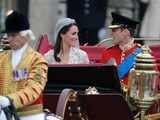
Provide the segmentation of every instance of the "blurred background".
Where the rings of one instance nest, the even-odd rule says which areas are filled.
[[[40,34],[44,33],[48,34],[49,40],[54,43],[53,35],[56,22],[59,18],[64,17],[70,17],[76,19],[78,25],[80,30],[79,37],[80,35],[80,44],[88,43],[90,45],[94,45],[103,40],[110,37],[110,31],[107,27],[111,22],[112,19],[110,13],[114,11],[131,18],[140,22],[140,23],[134,37],[151,37],[160,38],[160,18],[154,18],[158,12],[156,13],[160,8],[160,0],[0,0],[0,30],[4,29],[5,12],[12,9],[19,11],[25,15],[29,18],[31,24],[31,28],[35,34],[38,40]],[[152,19],[156,19],[156,23],[154,20]],[[143,27],[143,33],[141,31]],[[152,26],[147,26],[150,24]],[[143,22],[146,21],[148,22]]]

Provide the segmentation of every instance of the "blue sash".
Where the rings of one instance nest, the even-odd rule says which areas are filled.
[[[120,80],[122,80],[124,77],[129,71],[133,66],[135,62],[136,56],[138,54],[142,51],[141,48],[138,47],[124,59],[122,63],[117,66],[118,75]]]

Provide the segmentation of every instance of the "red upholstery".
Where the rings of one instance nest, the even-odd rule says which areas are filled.
[[[99,63],[101,58],[102,52],[108,47],[102,46],[80,46],[80,48],[86,52],[87,52],[88,55],[91,62],[92,63]]]
[[[151,45],[149,46],[151,50],[151,54],[155,57],[158,71],[160,71],[160,44],[156,45]],[[153,103],[155,104],[152,104],[150,108],[147,112],[151,114],[156,113],[160,103],[160,100],[158,100]],[[158,90],[160,90],[160,82],[158,82]],[[159,81],[160,79],[160,75],[158,79]]]
[[[158,45],[151,45],[149,46],[152,51],[152,55],[156,58],[160,58],[160,44]]]
[[[152,52],[150,53],[155,57],[156,61],[158,70],[160,71],[160,45],[151,45],[149,46]]]
[[[89,61],[90,59],[91,63],[99,63],[100,61],[102,52],[108,47],[104,46],[89,46],[85,45],[87,46],[80,46],[81,49],[87,52],[87,53],[89,57]],[[41,52],[39,53],[44,54],[51,49],[53,49],[53,45],[50,44],[48,38],[47,34],[42,34],[39,39],[37,46],[37,48],[36,48],[38,52]]]
[[[44,34],[40,35],[40,37],[38,41],[37,47],[37,51],[41,53],[42,55],[49,51],[49,50],[53,48],[53,47],[49,42],[47,34]]]
[[[85,67],[90,67],[94,66],[92,67],[97,66],[102,66],[104,64],[100,63],[97,63],[93,64],[50,64],[47,66],[52,67],[78,67],[85,66],[83,67],[87,66]]]

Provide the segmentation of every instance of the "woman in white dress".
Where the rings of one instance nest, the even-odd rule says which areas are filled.
[[[87,53],[79,48],[78,46],[77,48],[77,44],[79,41],[78,32],[79,32],[78,28],[74,19],[68,18],[61,18],[63,19],[59,19],[56,25],[55,34],[55,38],[56,42],[54,47],[55,48],[47,52],[44,56],[50,65],[51,64],[87,64],[89,63],[89,59]]]

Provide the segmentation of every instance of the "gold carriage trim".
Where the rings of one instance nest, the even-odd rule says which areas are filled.
[[[121,87],[124,93],[126,93],[128,90],[128,86],[124,84],[124,83],[120,81],[121,85]]]

